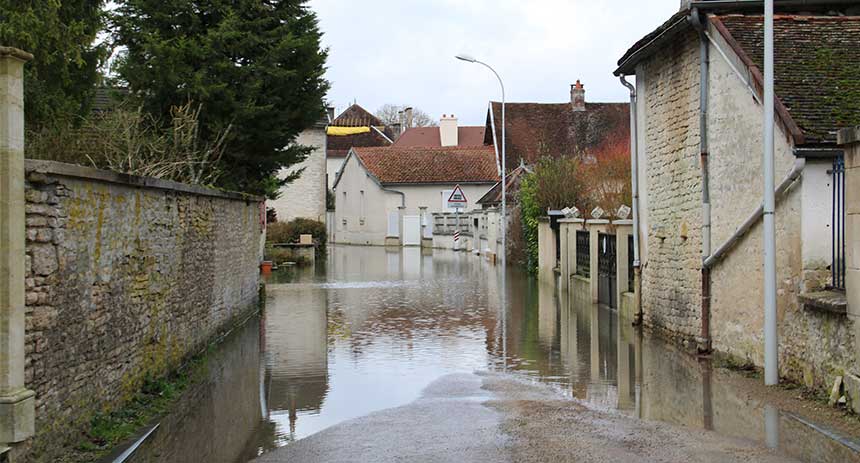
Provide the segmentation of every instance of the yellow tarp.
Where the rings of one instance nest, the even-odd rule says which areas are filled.
[[[327,129],[327,135],[341,136],[358,134],[370,132],[370,127],[365,126],[363,127],[351,127],[329,126]]]

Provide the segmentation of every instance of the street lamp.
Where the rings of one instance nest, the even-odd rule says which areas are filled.
[[[491,70],[498,80],[501,88],[502,96],[501,119],[502,128],[501,133],[501,206],[502,228],[502,245],[501,262],[503,277],[506,270],[506,239],[507,227],[506,204],[506,167],[505,126],[505,91],[503,82],[498,73],[489,65],[467,54],[459,54],[454,57],[460,60],[467,62],[480,64]],[[503,285],[502,291],[506,291]]]

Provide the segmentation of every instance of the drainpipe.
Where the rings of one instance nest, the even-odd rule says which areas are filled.
[[[710,327],[710,275],[709,268],[704,265],[704,261],[711,255],[711,220],[709,191],[708,134],[707,116],[708,106],[709,64],[709,43],[706,33],[706,20],[701,17],[698,8],[693,8],[690,14],[689,20],[692,26],[698,31],[700,39],[700,108],[699,112],[700,126],[700,156],[702,180],[702,255],[703,263],[701,273],[701,290],[702,294],[701,307],[701,329],[698,350],[704,354],[711,351]]]
[[[633,249],[634,257],[633,261],[634,271],[634,287],[636,294],[637,311],[635,323],[639,324],[642,320],[641,291],[640,285],[641,277],[640,244],[639,246],[639,196],[638,173],[638,152],[637,139],[638,135],[637,118],[637,96],[635,87],[627,81],[624,75],[620,75],[620,82],[630,91],[630,138],[631,160],[632,202],[633,228]]]

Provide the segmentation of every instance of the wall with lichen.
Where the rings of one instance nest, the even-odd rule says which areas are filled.
[[[73,444],[86,429],[94,413],[108,411],[132,397],[146,378],[164,375],[207,344],[217,334],[256,308],[258,300],[261,226],[260,199],[152,179],[132,177],[57,163],[28,161],[26,189],[26,386],[36,392],[36,436],[28,445],[25,461],[53,461],[63,445]]]

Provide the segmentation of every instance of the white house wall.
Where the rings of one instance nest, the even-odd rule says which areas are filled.
[[[420,207],[427,207],[427,213],[442,212],[446,212],[442,203],[448,199],[443,197],[442,192],[452,191],[457,184],[426,185],[390,186],[391,190],[392,189],[406,193],[406,204],[407,212],[417,212]],[[473,185],[463,184],[461,187],[467,199],[467,203],[464,212],[479,207],[474,203],[492,188],[492,184]]]
[[[833,168],[831,159],[821,160],[808,159],[803,173],[802,188],[802,255],[804,271],[803,281],[809,290],[814,286],[823,286],[830,274],[829,268],[832,258],[832,175],[829,171]]]
[[[387,234],[388,216],[388,211],[397,211],[401,200],[400,195],[385,191],[370,177],[354,156],[349,156],[345,164],[343,174],[335,190],[335,242],[348,244],[383,245]]]
[[[284,178],[300,169],[304,169],[300,177],[281,189],[279,198],[268,203],[269,207],[273,207],[276,212],[278,221],[285,222],[297,218],[307,218],[321,221],[325,221],[326,204],[326,136],[324,128],[316,127],[302,131],[295,142],[300,145],[312,146],[315,148],[302,163],[283,170],[279,173],[279,178]]]
[[[345,158],[341,157],[327,157],[326,160],[326,173],[328,178],[327,183],[329,189],[333,188],[334,184],[337,174],[340,170],[344,163]]]

